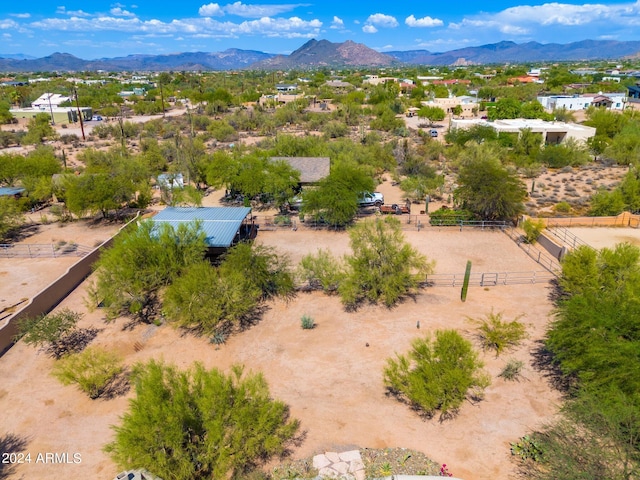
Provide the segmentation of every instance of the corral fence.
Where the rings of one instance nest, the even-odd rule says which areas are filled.
[[[64,244],[0,244],[0,258],[55,258],[68,256],[81,257],[85,257],[94,249],[89,247],[72,243],[66,243]]]
[[[544,283],[552,280],[556,277],[553,273],[545,271],[531,271],[527,272],[496,272],[470,273],[469,286],[475,286],[486,287],[502,285],[514,285]],[[451,287],[462,286],[465,274],[460,272],[459,274],[433,274],[427,275],[426,280],[427,286],[442,287]]]
[[[571,232],[566,228],[558,225],[549,223],[547,226],[547,232],[548,232],[555,237],[564,245],[570,248],[574,249],[581,246],[585,246],[589,248],[593,248],[591,246]]]
[[[512,228],[508,228],[503,230],[527,255],[550,272],[555,275],[555,272],[561,271],[561,265],[557,259],[539,249],[534,245],[524,242],[524,236],[517,230]]]
[[[421,215],[404,214],[400,215],[394,215],[400,220],[402,229],[407,230],[419,231],[431,228],[456,228],[460,230],[469,229],[492,230],[501,230],[512,227],[508,222],[500,221],[444,219],[437,223],[431,223],[429,215]],[[297,230],[298,228],[319,229],[332,229],[337,227],[323,221],[318,221],[311,218],[301,219],[297,216],[277,215],[273,216],[265,215],[253,215],[254,222],[259,225],[259,231],[292,230]],[[373,215],[362,214],[357,216],[355,222],[365,219],[378,218]]]

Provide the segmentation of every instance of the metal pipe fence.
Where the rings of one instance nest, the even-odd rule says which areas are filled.
[[[580,246],[584,246],[592,248],[589,244],[579,238],[574,234],[567,229],[556,224],[550,223],[547,227],[547,231],[553,235],[559,240],[566,246],[570,248],[574,249]]]
[[[493,272],[471,273],[469,280],[469,285],[483,287],[505,285],[514,285],[544,283],[552,280],[556,277],[553,273],[545,271],[530,271],[528,272]],[[459,273],[457,274],[432,274],[426,276],[426,285],[437,287],[446,286],[451,287],[462,286],[465,274]]]
[[[550,272],[555,275],[556,273],[561,271],[561,266],[557,259],[540,250],[534,245],[524,242],[524,237],[511,227],[510,229],[503,230],[527,255]]]
[[[0,258],[54,258],[67,256],[84,257],[94,249],[73,243],[67,243],[65,244],[0,244]]]

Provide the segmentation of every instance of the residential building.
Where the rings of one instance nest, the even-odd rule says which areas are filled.
[[[433,106],[442,108],[446,113],[451,114],[456,106],[460,106],[462,109],[461,117],[474,117],[478,109],[479,105],[476,97],[468,96],[458,96],[460,97],[438,98],[434,98],[433,100],[422,102],[423,105],[428,106]]]
[[[269,161],[285,161],[295,170],[300,171],[300,185],[305,185],[316,184],[329,175],[330,171],[330,157],[271,157]]]
[[[614,92],[604,94],[600,93],[596,94],[570,95],[563,95],[541,96],[537,97],[538,102],[540,102],[546,110],[551,111],[555,109],[565,109],[571,111],[584,110],[591,106],[602,107],[613,110],[623,110],[627,99],[626,93]]]
[[[277,92],[282,93],[288,93],[297,91],[298,87],[297,84],[276,84],[276,88]]]
[[[70,101],[70,97],[61,95],[56,93],[44,93],[37,99],[31,103],[31,107],[35,109],[47,110],[51,107],[59,107],[63,103]]]
[[[491,121],[479,119],[451,119],[450,128],[468,128],[475,125],[480,125],[492,127],[499,133],[503,132],[508,133],[519,133],[526,128],[535,133],[541,133],[544,144],[559,144],[569,139],[574,139],[581,142],[585,142],[590,138],[594,137],[596,132],[596,128],[578,124],[559,122],[549,122],[537,119],[507,119]]]

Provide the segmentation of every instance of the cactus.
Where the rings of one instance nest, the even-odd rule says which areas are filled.
[[[471,261],[467,261],[466,269],[462,288],[461,293],[461,301],[464,302],[466,301],[467,294],[470,276],[472,263]]]

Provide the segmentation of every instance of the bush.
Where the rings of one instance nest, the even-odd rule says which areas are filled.
[[[525,233],[525,241],[530,244],[534,244],[537,240],[540,235],[545,228],[545,222],[542,220],[536,220],[528,219],[523,222],[522,227]]]
[[[329,250],[319,249],[316,254],[308,254],[302,258],[298,268],[298,276],[302,281],[306,281],[311,288],[320,288],[327,293],[335,292],[344,276],[345,272],[344,264],[334,257]]]
[[[471,320],[480,324],[478,330],[478,337],[484,350],[495,350],[497,357],[505,350],[517,346],[526,336],[525,325],[517,320],[519,317],[510,322],[502,321],[502,313],[496,313],[491,312],[482,320]]]
[[[302,329],[314,329],[316,325],[314,319],[311,317],[307,315],[303,315],[301,318],[301,325]]]
[[[384,372],[384,382],[389,391],[408,401],[429,416],[433,416],[436,410],[440,410],[441,416],[445,417],[455,413],[466,398],[470,395],[475,398],[480,398],[484,390],[490,383],[488,375],[480,370],[483,366],[470,342],[466,340],[457,332],[453,330],[436,331],[434,341],[429,338],[417,339],[413,342],[411,351],[406,355],[397,355],[397,359],[388,359]]]
[[[129,410],[123,415],[121,425],[115,427],[115,440],[104,448],[119,466],[125,468],[147,468],[165,479],[184,480],[211,478],[241,478],[260,464],[267,462],[271,457],[284,454],[299,429],[299,422],[289,417],[288,407],[281,401],[272,399],[267,383],[261,374],[243,375],[243,366],[232,366],[229,376],[217,369],[206,370],[200,363],[185,372],[173,366],[151,361],[150,363],[136,366],[133,373],[136,395],[130,402]]]
[[[21,337],[26,344],[41,347],[46,346],[46,350],[55,357],[59,358],[73,349],[73,334],[77,329],[77,322],[82,318],[82,314],[68,309],[63,309],[59,312],[25,319],[18,324],[18,337]]]
[[[572,209],[571,205],[567,202],[566,201],[562,201],[553,206],[553,210],[555,213],[566,214],[570,213]]]
[[[87,349],[81,353],[70,355],[55,363],[52,374],[65,385],[77,384],[79,388],[93,399],[97,398],[102,395],[111,383],[123,370],[121,359],[114,353],[96,347]]]
[[[431,226],[450,226],[459,225],[461,221],[468,221],[472,220],[476,217],[471,211],[467,210],[451,209],[444,207],[431,213],[429,221]]]

